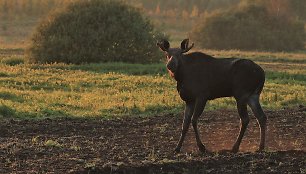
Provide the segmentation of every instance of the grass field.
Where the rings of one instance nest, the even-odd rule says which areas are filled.
[[[149,65],[118,63],[113,63],[78,65],[68,65],[62,64],[42,65],[28,64],[24,63],[23,49],[0,49],[0,116],[5,117],[32,118],[59,117],[63,116],[84,117],[105,117],[129,115],[141,115],[146,116],[170,113],[181,113],[184,107],[182,102],[177,94],[175,81],[169,77],[162,63]],[[261,99],[264,108],[269,109],[279,109],[285,107],[290,107],[300,105],[306,105],[306,53],[272,53],[252,52],[230,51],[222,51],[202,50],[207,53],[219,57],[242,57],[251,59],[259,63],[265,70],[267,79]],[[219,108],[235,108],[235,101],[229,97],[208,102],[207,110]]]

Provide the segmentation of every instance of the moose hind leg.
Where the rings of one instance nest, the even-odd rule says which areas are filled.
[[[237,101],[237,107],[240,118],[240,131],[235,143],[232,148],[232,152],[235,153],[237,153],[239,150],[240,145],[245,132],[249,123],[249,118],[247,110],[247,103],[245,102],[241,102]]]
[[[259,102],[259,95],[257,94],[255,94],[251,96],[248,101],[248,104],[251,108],[257,120],[260,127],[260,144],[258,150],[259,151],[260,151],[264,150],[265,146],[265,142],[266,126],[267,118],[264,112],[263,111],[261,106]]]

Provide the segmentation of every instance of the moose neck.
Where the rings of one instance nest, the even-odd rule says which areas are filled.
[[[180,61],[179,59],[178,66],[176,72],[171,74],[171,76],[178,82],[176,83],[181,83],[183,79],[182,76],[183,78],[183,65],[184,67],[183,59],[181,59]],[[183,57],[184,59],[184,56]]]

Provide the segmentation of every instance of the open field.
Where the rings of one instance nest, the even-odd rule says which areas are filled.
[[[179,137],[182,119],[183,103],[177,95],[175,81],[168,76],[163,63],[146,65],[119,63],[109,63],[78,65],[55,64],[49,65],[25,64],[24,52],[21,48],[11,49],[0,49],[0,173],[184,173],[306,173],[306,141],[305,137],[306,131],[306,64],[305,53],[271,53],[203,50],[207,53],[219,57],[242,57],[257,61],[265,70],[267,79],[261,99],[265,111],[268,117],[267,148],[264,153],[254,153],[259,141],[259,130],[253,115],[247,132],[241,144],[242,153],[234,154],[223,152],[224,149],[230,149],[238,133],[239,127],[239,119],[235,107],[235,101],[229,98],[214,100],[209,103],[199,122],[200,130],[203,142],[212,153],[208,154],[199,154],[194,140],[193,129],[189,131],[181,153],[174,155],[173,150]]]
[[[178,113],[182,111],[183,107],[183,103],[177,94],[175,81],[169,77],[163,64],[155,64],[145,65],[137,64],[115,63],[76,65],[55,64],[49,65],[23,64],[24,58],[22,49],[1,49],[0,54],[0,100],[1,104],[0,113],[3,117],[37,118],[69,116],[76,117],[108,117],[130,115],[143,115],[145,116],[159,114]],[[269,53],[243,52],[233,51],[229,52],[213,51],[208,50],[207,52],[218,57],[245,57],[253,60],[257,62],[265,69],[267,81],[261,98],[264,108],[271,109],[279,109],[285,107],[293,107],[301,105],[306,105],[306,60],[303,53],[290,54],[282,53]],[[230,98],[224,98],[209,102],[207,109],[209,110],[219,108],[235,108],[235,101]]]
[[[140,117],[136,116],[113,119],[78,119],[66,118],[35,120],[0,120],[0,173],[127,173],[146,173],[150,174],[169,173],[247,173],[305,173],[306,169],[306,114],[306,108],[301,106],[297,108],[274,111],[265,110],[268,117],[267,147],[264,153],[254,153],[258,145],[259,137],[259,130],[253,115],[240,149],[244,153],[232,154],[222,152],[222,150],[231,148],[239,131],[239,121],[237,112],[230,110],[219,110],[206,112],[198,121],[203,142],[213,154],[201,154],[197,151],[193,130],[189,130],[181,154],[174,154],[173,150],[179,137],[180,127],[182,120],[182,114],[176,115],[162,115],[150,117]]]
[[[260,100],[268,119],[266,148],[264,152],[256,152],[259,142],[259,127],[249,108],[250,123],[241,144],[239,153],[233,154],[229,152],[239,132],[239,120],[235,100],[231,98],[217,99],[208,103],[199,121],[199,129],[202,141],[211,153],[201,154],[197,148],[193,130],[191,126],[184,142],[181,153],[177,154],[173,152],[180,135],[184,105],[176,92],[176,83],[167,73],[164,63],[149,64],[107,63],[75,65],[59,64],[27,64],[24,50],[30,43],[31,37],[40,21],[46,17],[47,13],[73,1],[69,0],[0,0],[0,40],[0,173],[77,173],[154,174],[243,173],[306,173],[306,49],[296,52],[265,52],[230,50],[200,50],[197,42],[192,51],[200,51],[216,57],[233,57],[250,59],[262,66],[266,73],[266,83]],[[143,5],[140,0],[125,0],[140,8],[150,18],[156,27],[168,35],[172,46],[179,46],[182,40],[190,36],[193,27],[200,24],[198,19],[209,14],[211,10],[231,6],[239,0],[223,1],[207,1],[206,5],[196,5],[194,1],[181,1],[177,3],[143,0]],[[303,6],[298,5],[292,8],[304,12]],[[277,14],[282,8],[278,7]],[[286,1],[272,1],[276,3]],[[181,3],[181,7],[175,6]]]

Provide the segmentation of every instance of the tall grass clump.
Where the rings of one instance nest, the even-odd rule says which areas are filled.
[[[249,50],[272,51],[284,51],[303,50],[305,46],[306,36],[303,22],[299,21],[288,13],[280,13],[271,11],[267,3],[255,3],[251,1],[241,1],[244,2],[240,6],[222,11],[218,11],[206,16],[198,22],[191,33],[192,37],[198,42],[201,47],[212,49],[232,49]]]
[[[142,16],[139,10],[124,3],[119,1],[103,0],[88,0],[86,1],[79,1],[73,2],[62,9],[50,14],[47,19],[43,20],[32,37],[32,41],[31,45],[27,50],[27,56],[30,62],[47,63],[59,62],[76,64],[115,61],[137,63],[157,62],[161,56],[155,45],[156,41],[164,35],[155,29],[147,17]]]

